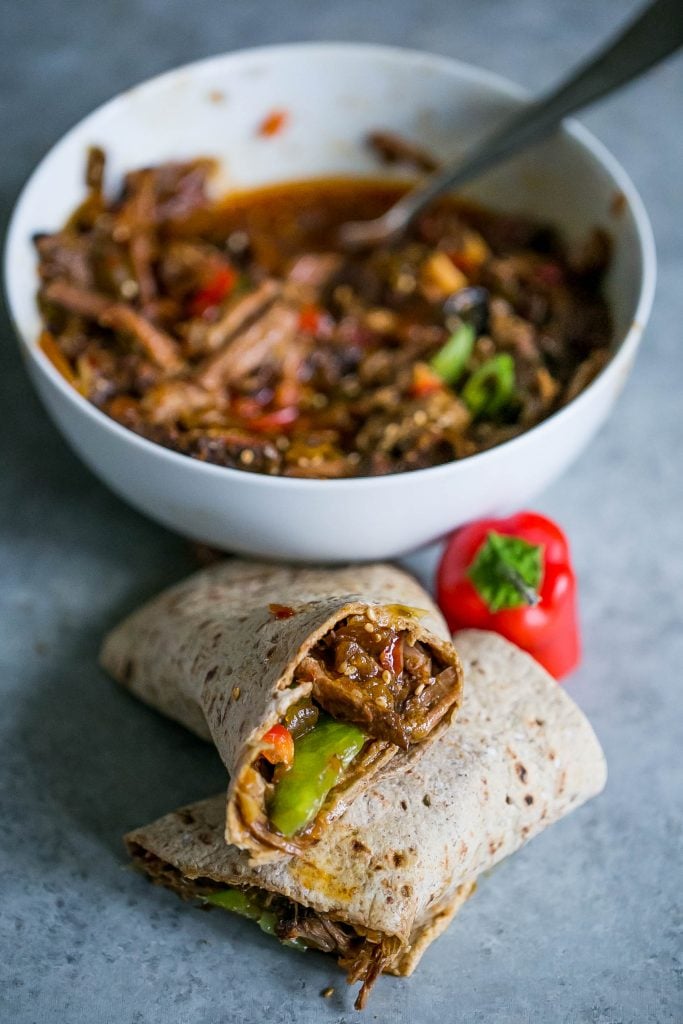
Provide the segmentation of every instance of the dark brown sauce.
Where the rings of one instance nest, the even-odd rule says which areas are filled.
[[[415,184],[411,179],[400,180],[378,177],[356,177],[331,176],[270,184],[252,189],[229,191],[209,209],[199,211],[174,227],[173,233],[185,237],[200,235],[220,245],[232,232],[243,231],[248,234],[262,264],[274,275],[279,276],[292,258],[302,251],[324,251],[338,249],[337,231],[340,225],[352,220],[369,220],[381,216]],[[437,209],[456,211],[462,220],[478,230],[503,216],[469,201],[454,197],[446,197],[438,202]]]

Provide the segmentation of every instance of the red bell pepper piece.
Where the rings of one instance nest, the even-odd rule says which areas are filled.
[[[260,124],[258,130],[258,134],[264,137],[271,137],[282,131],[286,124],[289,118],[287,110],[277,109],[267,114]]]
[[[309,304],[304,306],[300,309],[299,316],[299,329],[305,333],[316,334],[320,327],[324,311],[314,304]]]
[[[485,519],[467,525],[454,533],[448,543],[437,572],[437,593],[439,603],[451,629],[478,628],[496,631],[527,651],[558,680],[576,667],[580,659],[580,641],[577,610],[577,585],[571,562],[568,542],[563,532],[554,522],[537,513],[525,511],[506,519]]]
[[[295,407],[285,407],[280,409],[276,409],[251,419],[248,423],[249,428],[261,432],[265,432],[282,430],[292,425],[297,419],[299,415],[299,410]]]
[[[419,398],[427,396],[443,389],[444,385],[443,378],[438,375],[427,363],[417,362],[413,367],[412,380],[409,389],[409,395],[414,398]]]
[[[233,289],[237,280],[237,275],[233,268],[226,266],[219,266],[198,291],[192,297],[189,304],[190,314],[195,317],[200,317],[211,308],[219,304]]]
[[[291,765],[294,755],[294,741],[292,735],[286,727],[280,724],[276,724],[266,732],[262,739],[264,746],[260,753],[270,764],[280,764]]]

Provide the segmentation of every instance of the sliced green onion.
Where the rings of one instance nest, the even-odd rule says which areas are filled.
[[[468,378],[460,395],[474,417],[491,416],[499,412],[509,404],[515,393],[515,365],[512,356],[506,352],[495,356],[488,360]]]
[[[431,368],[449,385],[455,384],[464,371],[473,351],[475,336],[475,330],[471,324],[462,322],[430,361]]]

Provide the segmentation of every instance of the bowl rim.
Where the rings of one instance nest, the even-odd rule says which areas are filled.
[[[580,394],[539,423],[515,437],[466,458],[419,469],[382,475],[331,479],[289,477],[251,472],[202,461],[151,441],[118,423],[88,400],[69,384],[40,348],[36,339],[28,339],[19,325],[12,303],[11,262],[13,249],[24,241],[17,226],[35,178],[53,155],[90,122],[115,109],[139,90],[154,91],[183,75],[209,72],[213,66],[245,63],[260,58],[298,58],[318,52],[328,56],[357,54],[403,62],[413,62],[452,72],[495,91],[507,98],[523,102],[531,96],[527,89],[497,73],[458,59],[412,48],[368,43],[308,41],[243,48],[218,54],[180,65],[144,80],[114,95],[75,123],[44,154],[23,185],[14,204],[8,224],[3,255],[3,288],[9,316],[24,356],[70,402],[93,421],[131,445],[171,464],[233,481],[280,490],[308,492],[323,485],[331,491],[392,487],[400,480],[417,483],[442,477],[465,465],[481,467],[485,462],[495,461],[552,429],[559,421],[566,419],[590,400],[591,393],[608,377],[616,374],[629,353],[637,348],[651,311],[656,283],[656,249],[650,220],[641,197],[629,175],[603,143],[574,118],[566,119],[559,132],[575,141],[602,166],[626,200],[634,222],[642,266],[639,295],[633,319],[626,333],[618,340],[611,359]]]

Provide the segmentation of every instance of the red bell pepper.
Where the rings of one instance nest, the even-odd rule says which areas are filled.
[[[266,732],[261,741],[265,745],[261,751],[263,757],[272,764],[280,764],[291,765],[294,755],[294,741],[292,735],[286,727],[280,724],[276,724]]]
[[[258,134],[264,137],[271,137],[281,132],[284,128],[289,120],[289,116],[287,110],[277,109],[267,114],[259,125]]]
[[[203,316],[208,310],[218,305],[233,289],[237,281],[237,274],[229,265],[218,266],[216,270],[192,297],[189,306],[191,315],[195,317]]]
[[[438,569],[437,580],[438,601],[451,629],[478,628],[496,631],[527,651],[558,680],[576,667],[580,658],[580,642],[577,611],[577,588],[567,540],[562,530],[553,522],[540,514],[525,511],[506,519],[485,519],[467,525],[454,533],[447,546]]]
[[[250,429],[261,432],[273,432],[282,431],[291,426],[297,419],[299,415],[299,410],[295,407],[284,407],[286,408],[275,409],[252,419],[247,423]]]
[[[409,389],[409,393],[410,397],[417,398],[425,397],[443,389],[444,385],[443,379],[426,363],[418,362],[413,367],[412,380]]]
[[[305,333],[316,334],[319,330],[324,313],[320,307],[314,304],[308,304],[301,307],[299,314],[299,330]]]

